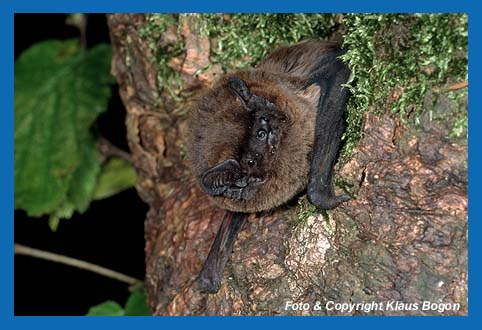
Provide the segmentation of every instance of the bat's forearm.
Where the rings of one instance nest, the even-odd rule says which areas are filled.
[[[346,82],[349,76],[349,71],[341,62],[337,62],[334,68],[338,67],[337,71],[324,75],[325,80],[323,84],[326,88],[325,93],[320,97],[319,108],[316,119],[315,136],[309,183],[307,189],[308,198],[311,203],[323,209],[331,209],[337,206],[341,203],[350,199],[347,195],[336,196],[334,191],[333,182],[333,169],[338,155],[341,139],[344,129],[343,115],[346,109],[349,94],[347,89],[340,85]]]

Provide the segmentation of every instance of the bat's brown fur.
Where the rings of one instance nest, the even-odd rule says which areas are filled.
[[[238,99],[227,87],[227,82],[230,77],[237,77],[244,81],[252,93],[262,97],[275,104],[287,119],[282,125],[281,130],[280,144],[270,163],[272,167],[267,174],[268,180],[259,189],[255,198],[250,200],[234,199],[218,196],[211,197],[219,206],[231,211],[242,212],[256,212],[271,209],[286,202],[306,187],[308,180],[315,133],[315,122],[321,90],[317,84],[309,84],[309,74],[319,62],[321,55],[340,46],[333,43],[318,41],[306,41],[296,45],[280,48],[257,65],[254,69],[237,71],[223,77],[212,88],[199,98],[192,110],[190,121],[191,133],[189,145],[189,152],[192,171],[198,179],[204,172],[227,159],[239,159],[250,132],[250,115],[243,107]]]

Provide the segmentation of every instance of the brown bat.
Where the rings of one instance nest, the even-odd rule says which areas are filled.
[[[309,201],[321,209],[331,209],[350,199],[347,195],[335,195],[333,184],[333,170],[344,128],[343,115],[350,92],[341,85],[347,82],[351,71],[337,58],[344,53],[337,43],[310,40],[278,49],[252,69],[236,71],[223,77],[197,101],[191,112],[189,154],[192,172],[196,176],[202,190],[209,195],[218,206],[228,210],[199,278],[202,288],[209,292],[218,292],[221,282],[222,272],[232,250],[232,246],[237,233],[245,221],[247,213],[269,210],[287,202],[299,193],[306,189]]]

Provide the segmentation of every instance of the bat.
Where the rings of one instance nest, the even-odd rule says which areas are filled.
[[[251,69],[239,70],[226,75],[219,79],[212,88],[203,93],[190,111],[188,151],[192,172],[203,191],[210,196],[213,202],[227,211],[199,278],[203,290],[213,293],[220,289],[222,272],[232,250],[234,240],[249,213],[271,210],[287,202],[305,189],[309,201],[321,209],[331,209],[350,199],[346,194],[336,195],[333,184],[333,171],[344,130],[344,114],[349,96],[349,90],[342,86],[349,80],[350,70],[338,57],[345,52],[338,43],[312,40],[307,40],[294,45],[279,48]]]

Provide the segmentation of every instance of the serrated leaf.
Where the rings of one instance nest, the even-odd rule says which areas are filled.
[[[124,314],[124,309],[117,303],[113,301],[107,301],[92,307],[88,310],[87,316],[123,316]]]
[[[132,165],[128,162],[119,158],[111,158],[102,168],[94,194],[94,199],[100,199],[109,197],[134,186],[136,181],[136,173]]]
[[[109,83],[111,79],[109,74],[110,62],[110,48],[106,45],[100,45],[83,54],[76,40],[67,41],[48,41],[36,44],[23,53],[15,63],[15,208],[22,208],[31,216],[39,216],[45,214],[67,214],[58,210],[64,205],[72,204],[77,211],[84,211],[91,200],[100,166],[94,138],[90,129],[97,116],[105,110],[110,93]]]
[[[144,291],[140,290],[141,291],[136,291],[131,294],[128,299],[126,303],[125,310],[125,316],[147,316],[152,315],[147,305],[147,298]]]

